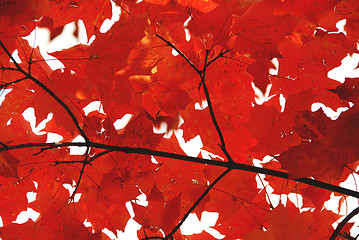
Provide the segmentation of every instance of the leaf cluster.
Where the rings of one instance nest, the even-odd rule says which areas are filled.
[[[327,77],[328,71],[340,65],[345,56],[358,53],[359,5],[358,0],[283,0],[174,0],[114,1],[106,0],[19,0],[0,3],[0,93],[5,96],[0,108],[0,215],[4,226],[0,228],[0,237],[5,240],[20,239],[109,239],[101,229],[123,230],[131,217],[142,225],[137,235],[141,239],[215,239],[209,232],[186,236],[179,229],[191,213],[201,214],[205,210],[219,213],[219,218],[212,228],[230,239],[333,239],[337,237],[351,239],[349,221],[359,210],[352,211],[334,231],[331,224],[341,217],[323,207],[332,192],[342,197],[338,209],[348,196],[359,198],[359,192],[337,186],[351,174],[357,174],[359,147],[358,78],[346,79],[343,84]],[[67,23],[83,20],[88,38],[95,39],[91,44],[81,44],[50,54],[64,65],[63,69],[52,70],[38,48],[34,48],[23,38],[40,26],[48,28],[54,39]],[[186,142],[200,135],[203,145],[197,155],[186,154],[179,142],[181,132]],[[274,204],[269,187],[274,189],[274,194],[294,193],[303,197],[303,207],[291,202]],[[34,108],[37,125],[52,114],[39,136],[22,114],[29,108]],[[316,101],[334,110],[344,107],[348,109],[335,120],[328,118],[322,110],[310,111]],[[38,219],[20,224],[14,222],[19,213],[30,207],[41,215]],[[112,16],[112,6],[122,7],[119,19],[107,32],[99,31],[103,22]],[[84,108],[94,101],[100,102],[103,109],[85,113]],[[126,126],[119,128],[114,123],[129,113],[132,117]],[[344,32],[337,32],[336,23],[345,18]],[[46,138],[51,134],[58,134],[62,140],[52,143]],[[71,147],[83,147],[83,155],[71,154]],[[37,194],[35,201],[28,202],[26,195],[31,191]],[[146,194],[147,206],[141,205],[137,197]],[[253,165],[255,159],[267,159],[259,166]],[[70,194],[63,185],[70,184],[75,190]],[[126,203],[132,205],[134,216],[126,209]],[[165,134],[153,130],[165,126]],[[92,227],[85,227],[84,221],[90,222]],[[73,140],[82,137],[82,143]]]

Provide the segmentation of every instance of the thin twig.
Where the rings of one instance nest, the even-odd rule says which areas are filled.
[[[160,239],[164,240],[166,238],[155,236],[149,236],[151,237],[146,237],[141,239],[141,240],[154,239]]]
[[[2,84],[0,85],[0,89],[7,88],[7,87],[16,83],[18,83],[24,80],[28,79],[30,79],[26,76],[22,78],[8,83]]]
[[[68,164],[79,163],[83,164],[84,162],[84,160],[70,160],[66,161],[57,161],[53,162],[57,165],[62,164]]]
[[[220,139],[220,145],[219,145],[224,153],[228,159],[229,163],[233,161],[229,154],[228,153],[225,146],[225,142],[224,137],[218,123],[216,119],[208,89],[206,83],[205,78],[206,70],[208,65],[207,61],[209,52],[207,50],[206,53],[205,64],[203,70],[200,75],[201,75],[201,84],[203,88],[207,102],[211,118],[216,130],[218,135]]]
[[[34,45],[31,50],[31,51],[28,62],[28,74],[31,74],[31,67],[33,63],[32,60],[32,58],[34,51],[35,48],[34,47],[36,43],[37,32],[36,30],[35,21],[34,23],[34,43],[33,43]]]
[[[34,63],[42,62],[55,61],[61,61],[59,62],[64,61],[88,61],[92,59],[95,59],[93,58],[57,58],[59,59],[55,58],[53,59],[45,59],[35,60],[31,62]]]
[[[1,47],[13,62],[18,70],[28,78],[30,79],[41,88],[47,92],[53,99],[61,105],[68,114],[74,123],[81,135],[85,140],[87,142],[91,141],[90,140],[82,129],[77,119],[73,113],[67,105],[53,92],[47,86],[37,79],[30,74],[23,70],[13,57],[1,40],[0,41],[0,45]]]
[[[194,69],[198,74],[200,74],[203,72],[201,71],[192,63],[190,59],[185,56],[183,52],[182,52],[170,42],[168,41],[158,34],[156,34],[156,37],[160,38],[163,41],[169,46],[173,49],[178,52],[181,57]]]
[[[85,154],[85,160],[84,158],[82,169],[80,170],[80,174],[78,180],[76,184],[76,186],[70,198],[72,200],[74,200],[74,197],[76,193],[81,182],[82,176],[83,176],[86,165],[90,164],[88,162],[88,155],[90,147],[87,147]]]
[[[266,195],[268,199],[269,205],[270,203],[270,208],[273,209],[274,209],[274,207],[271,200],[266,188],[266,186],[263,181],[262,177],[258,174],[257,175],[263,187],[263,191],[264,190]]]
[[[227,192],[223,190],[213,187],[212,189],[218,191],[222,193],[230,196],[236,199],[238,199],[243,202],[244,202],[249,205],[253,205],[253,206],[265,211],[269,213],[271,211],[261,206],[254,203],[252,203],[252,202],[237,196],[233,194]]]
[[[227,49],[227,50],[222,52],[222,50],[217,56],[212,59],[207,63],[207,67],[217,60],[218,59],[224,56],[224,55],[234,49]]]
[[[225,20],[221,27],[219,32],[216,35],[215,40],[214,38],[213,43],[210,49],[209,48],[210,52],[214,47],[215,45],[224,40],[224,39],[221,40],[217,42],[218,38],[222,32],[225,26],[228,21],[228,20],[231,15],[231,13],[227,13],[229,14],[227,15]]]
[[[100,157],[112,152],[114,151],[110,150],[106,150],[104,151],[99,153],[92,157],[88,160],[89,164],[90,164],[95,160]]]
[[[5,71],[5,70],[14,71],[20,71],[16,68],[6,67],[2,66],[0,69],[0,70]]]
[[[166,240],[172,237],[178,229],[179,229],[190,214],[198,205],[209,192],[223,177],[229,173],[232,169],[229,168],[226,170],[212,182],[197,200],[192,206],[186,213],[179,223],[175,226],[171,232],[165,237],[165,240]]]
[[[122,7],[121,2],[119,4],[117,0],[111,0],[120,7],[122,11],[123,11],[133,18],[133,17],[129,12],[129,11]]]
[[[179,53],[182,58],[187,62],[188,62],[193,69],[200,75],[201,80],[201,84],[203,88],[208,105],[208,106],[210,113],[211,118],[216,130],[218,135],[220,139],[220,148],[227,158],[229,162],[234,162],[232,158],[228,152],[225,146],[225,142],[223,134],[216,119],[211,101],[209,93],[207,86],[205,82],[205,76],[207,68],[209,65],[230,51],[232,50],[230,49],[225,50],[227,51],[223,51],[217,56],[208,62],[208,58],[210,50],[206,50],[206,54],[204,66],[202,71],[197,68],[181,51],[170,42],[165,39],[159,35],[157,34],[155,35],[158,37],[163,41],[169,46]]]
[[[7,148],[8,146],[2,142],[0,140],[0,145],[4,146],[3,147],[3,148]]]

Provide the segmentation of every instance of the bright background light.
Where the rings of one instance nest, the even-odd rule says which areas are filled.
[[[60,69],[65,66],[58,60],[47,53],[49,53],[72,47],[77,44],[88,44],[94,40],[94,36],[87,40],[86,29],[81,19],[77,24],[79,35],[77,39],[73,34],[76,28],[75,22],[66,25],[62,33],[50,42],[50,34],[48,30],[43,28],[37,28],[26,38],[31,46],[40,48],[40,51],[47,62],[52,69]],[[225,238],[224,235],[212,228],[218,219],[219,214],[215,212],[211,212],[203,211],[200,218],[192,212],[181,228],[181,232],[188,235],[205,231],[219,239]],[[141,227],[138,223],[133,220],[134,214],[132,207],[131,202],[146,206],[148,203],[144,194],[140,194],[136,200],[127,202],[126,206],[132,218],[128,222],[124,232],[118,231],[115,233],[107,229],[102,231],[114,240],[131,240],[138,239],[136,233]],[[328,72],[328,77],[343,83],[346,77],[359,77],[359,68],[357,68],[359,60],[359,54],[354,54],[344,58],[341,65]],[[23,113],[25,120],[29,121],[33,130],[37,134],[47,134],[47,142],[57,142],[62,140],[62,137],[58,134],[42,132],[47,122],[52,119],[52,112],[36,127],[35,114],[36,109],[28,108]],[[203,156],[209,156],[209,153],[205,152],[200,148],[204,146],[199,135],[186,143],[182,137],[183,131],[179,130],[174,133],[178,139],[181,146],[189,156],[197,156],[201,151]],[[288,199],[298,207],[302,206],[302,196],[292,193],[288,195],[281,195],[272,194],[273,190],[270,186],[265,187],[269,193],[270,200],[274,206],[278,205],[280,202],[285,203]],[[328,117],[335,119],[344,111],[349,108],[333,110],[320,103],[314,103],[312,106],[312,111],[316,111],[321,107]],[[27,210],[20,213],[14,223],[23,223],[31,219],[34,221],[41,215],[29,207]],[[106,19],[100,30],[102,33],[108,31],[114,23],[119,20],[120,8],[113,4],[113,15],[111,19]],[[346,215],[351,211],[358,206],[358,199],[348,196],[347,201],[340,210],[340,214]],[[331,199],[325,203],[325,208],[334,212],[339,213],[337,208],[340,197],[336,197],[332,194]],[[350,189],[356,190],[356,183],[359,179],[354,173],[344,182],[339,185]],[[115,121],[114,126],[117,130],[124,128],[131,118],[132,114],[126,114],[122,118]],[[99,110],[104,113],[100,101],[96,101],[89,104],[84,110],[86,115],[93,111]],[[263,94],[253,85],[255,91],[259,97],[257,101],[258,104],[262,103],[268,96],[270,85],[267,92]],[[78,147],[70,147],[70,154],[84,154],[85,149]],[[75,188],[76,182],[75,180],[72,185],[68,184],[64,184],[64,188],[68,189],[70,197]],[[36,200],[36,192],[29,192],[27,195],[29,203]],[[342,20],[337,23],[338,32],[345,32],[343,27],[346,21]],[[266,158],[262,160],[255,160],[253,165],[260,166],[271,159]],[[0,97],[0,105],[6,95],[12,90],[6,90],[1,92]],[[278,64],[278,60],[273,59],[273,62],[277,69],[272,69],[271,74],[277,74]],[[282,112],[285,107],[285,99],[281,95],[281,100]],[[359,217],[357,216],[350,221],[356,222],[355,226],[359,226]],[[196,108],[206,108],[206,102],[201,105],[197,103]],[[84,226],[91,227],[90,219],[84,222]],[[257,175],[258,188],[264,188]],[[75,194],[75,202],[81,198],[81,193]],[[80,135],[73,140],[77,142],[84,140]],[[16,50],[13,54],[16,59],[19,60]],[[186,31],[187,34],[186,39],[190,39],[189,31]],[[351,233],[355,236],[359,231]],[[179,55],[174,50],[173,55]],[[1,216],[0,218],[0,226],[2,226]],[[34,182],[36,189],[38,184]],[[332,224],[335,228],[337,223]]]

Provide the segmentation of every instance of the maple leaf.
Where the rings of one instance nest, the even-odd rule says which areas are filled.
[[[347,23],[345,27],[345,29],[348,33],[348,37],[349,37],[354,40],[356,40],[358,39],[358,35],[359,21],[359,17],[355,16],[354,16],[347,19]]]
[[[316,209],[313,213],[309,211],[305,212],[299,213],[297,208],[290,202],[288,200],[286,208],[281,204],[276,207],[273,211],[267,215],[268,223],[268,227],[267,231],[257,230],[252,232],[245,237],[248,239],[291,239],[295,240],[304,239],[328,239],[331,234],[331,228],[329,223],[329,219],[333,217],[335,218],[334,214],[326,210],[321,211]]]
[[[186,106],[192,102],[188,95],[185,91],[176,87],[162,87],[157,84],[153,88],[149,89],[150,93],[145,95],[143,99],[145,108],[150,110],[152,113],[151,117],[157,118],[157,113],[161,113],[162,117],[167,115],[173,117],[177,115],[179,111],[185,109]],[[154,108],[159,110],[157,112],[152,110]],[[150,105],[157,105],[155,107]],[[169,88],[172,91],[168,91]]]
[[[330,34],[318,28],[314,34],[298,40],[296,35],[286,39],[281,46],[281,54],[283,58],[278,59],[280,67],[277,76],[270,77],[273,84],[271,90],[271,94],[282,93],[286,99],[290,94],[296,94],[302,91],[311,89],[315,95],[320,96],[320,102],[324,102],[330,107],[336,108],[339,107],[338,99],[335,99],[327,89],[332,89],[337,87],[340,83],[336,81],[332,80],[327,77],[327,72],[340,64],[341,59],[349,53],[358,51],[352,46],[352,42],[347,39],[343,34]]]
[[[353,151],[358,156],[357,143],[357,128],[356,123],[357,125],[357,120],[355,120],[359,117],[358,108],[353,106],[349,111],[342,113],[339,117],[336,122],[329,122],[327,129],[328,141],[331,147],[339,150],[341,149],[349,151]]]
[[[325,190],[316,188],[312,186],[307,186],[304,188],[299,190],[300,194],[305,197],[306,201],[303,202],[303,207],[310,207],[318,209],[322,208],[323,204],[328,200],[330,199],[330,192]]]
[[[267,87],[270,82],[269,74],[269,70],[275,68],[272,62],[268,60],[260,60],[262,61],[257,61],[251,64],[247,67],[247,72],[253,76],[254,78],[253,82],[255,83],[256,87],[258,87],[265,94],[266,90]]]
[[[214,150],[218,150],[217,142],[218,142],[216,133],[214,131],[214,127],[211,122],[208,118],[208,114],[206,111],[198,110],[194,109],[193,105],[188,105],[184,112],[181,116],[185,119],[185,123],[179,127],[184,130],[184,139],[187,141],[195,137],[199,134],[201,137],[205,147],[203,148]]]
[[[244,123],[244,125],[252,134],[256,138],[258,142],[254,147],[249,150],[251,152],[257,152],[260,156],[265,157],[259,153],[264,153],[273,155],[281,152],[287,149],[288,147],[298,145],[300,140],[296,133],[293,130],[294,121],[290,118],[290,111],[287,115],[287,112],[281,114],[278,109],[279,102],[277,98],[272,98],[271,100],[262,105],[259,105],[253,108],[252,107],[250,121]],[[268,136],[272,136],[269,139]]]
[[[288,170],[290,179],[294,179],[311,176],[318,179],[328,182],[334,181],[341,178],[345,163],[340,163],[344,158],[345,154],[341,154],[340,152],[333,151],[325,144],[314,140],[310,142],[303,142],[297,146],[291,147],[288,151],[282,152],[280,156],[276,157],[281,164],[284,169]]]
[[[78,0],[19,0],[0,3],[0,179],[0,215],[4,225],[0,230],[2,239],[109,239],[101,232],[105,227],[111,231],[124,230],[131,216],[126,207],[131,202],[135,213],[134,220],[143,225],[137,236],[143,239],[213,239],[207,232],[185,237],[179,229],[191,212],[198,214],[206,210],[220,213],[214,228],[229,239],[328,239],[333,230],[331,226],[338,216],[321,208],[332,193],[359,197],[357,192],[337,186],[357,169],[359,151],[357,79],[346,79],[344,84],[328,78],[327,72],[340,65],[343,58],[357,52],[358,32],[358,1],[354,0],[281,0],[245,0],[241,1],[209,0],[148,0],[142,1]],[[64,68],[52,71],[43,55],[42,47],[32,47],[24,38],[38,26],[50,29],[50,37],[56,37],[70,21],[79,24],[82,19],[89,42],[50,54],[64,64]],[[302,213],[289,201],[274,208],[266,187],[260,190],[257,186],[263,177],[277,194],[298,193],[303,199],[303,206],[316,208]],[[329,119],[322,110],[312,113],[311,108],[317,101],[335,110],[341,107],[349,107],[335,120]],[[31,219],[23,224],[12,223],[20,213],[30,207],[41,215],[34,223]],[[111,17],[113,3],[122,9],[118,19],[106,33],[100,29],[105,20]],[[184,146],[195,137],[204,145],[193,156]],[[43,130],[46,134],[36,135],[33,130],[50,112],[52,117]],[[94,101],[100,101],[105,114],[98,109],[85,114],[84,107]],[[23,113],[30,107],[34,109],[36,120],[34,125]],[[130,113],[131,119],[119,129],[113,123]],[[273,158],[261,168],[252,165],[267,155]],[[336,23],[346,18],[345,34],[337,31]],[[137,200],[140,194],[146,195],[148,206],[141,206]],[[279,64],[275,75],[268,74],[275,59]],[[30,191],[37,194],[35,200],[29,203],[26,196]],[[73,147],[83,147],[82,155],[74,155]],[[54,132],[63,140],[52,144]],[[265,96],[262,100],[254,87],[258,87]],[[74,142],[75,137],[84,138],[84,142]],[[92,224],[92,228],[83,226],[85,220]],[[184,145],[179,133],[174,130],[183,131]],[[344,196],[338,204],[339,211],[344,201]],[[71,194],[64,186],[74,188]],[[160,127],[166,134],[156,133]],[[78,37],[78,26],[74,33]]]
[[[55,38],[63,32],[64,26],[54,27],[54,22],[52,18],[46,16],[42,18],[38,26],[38,27],[42,27],[47,28],[50,32],[50,40],[54,39]]]
[[[91,61],[91,60],[88,55],[89,46],[87,45],[82,44],[78,44],[68,49],[63,49],[62,51],[58,51],[50,53],[48,54],[52,56],[53,56],[64,64],[66,73],[68,70],[72,70],[76,74],[74,75],[80,78],[84,78],[85,72],[85,68],[87,61]],[[57,73],[58,75],[60,71],[55,71],[53,74]],[[69,59],[76,59],[76,61],[72,61]],[[54,81],[53,84],[56,84],[56,81]],[[71,89],[66,89],[69,90]]]
[[[2,206],[0,212],[4,225],[11,224],[11,222],[16,220],[18,214],[22,211],[26,211],[27,207],[27,199],[26,194],[27,192],[35,190],[33,185],[27,185],[19,184],[18,179],[14,178],[6,178],[0,175],[0,185],[1,189],[0,190],[2,194],[2,199],[1,204]]]
[[[80,1],[63,0],[59,1],[49,1],[49,9],[44,15],[49,17],[53,20],[55,28],[64,25],[73,21],[79,19],[83,20],[88,38],[90,38],[95,32],[99,30],[104,20],[111,17],[111,5],[110,1],[105,0],[101,1],[97,1],[93,0],[87,1],[80,0]]]
[[[4,17],[2,16],[8,17],[12,20],[12,24],[23,24],[29,22],[30,22],[34,19],[37,19],[41,17],[45,12],[47,10],[48,0],[32,0],[28,1],[22,0],[20,1],[6,1],[2,2],[0,9],[0,17]]]
[[[231,2],[233,1],[218,0],[213,1],[224,7],[232,12],[237,15],[241,15],[253,4],[257,2],[259,2],[262,0],[253,0],[237,1]]]
[[[79,201],[79,205],[76,209],[80,212],[87,215],[89,220],[95,229],[100,230],[106,227],[111,230],[119,229],[124,230],[126,224],[130,217],[130,215],[125,206],[124,201],[136,199],[135,198],[138,192],[138,188],[133,185],[125,186],[120,182],[121,180],[117,178],[118,176],[107,174],[106,178],[100,183],[100,187],[96,186],[89,187],[83,190],[83,192]],[[115,189],[116,195],[110,192]],[[110,187],[105,185],[110,182]],[[126,196],[120,194],[124,192]],[[109,180],[111,176],[113,181]],[[109,199],[108,196],[114,196]],[[135,192],[131,192],[134,188]],[[115,203],[111,201],[115,199]],[[92,171],[88,172],[92,174]],[[126,190],[130,191],[126,193]]]
[[[0,153],[0,176],[3,176],[9,178],[13,177],[17,177],[17,163],[19,162],[15,157],[10,154],[6,152],[2,153]]]
[[[251,5],[244,15],[237,18],[236,17],[232,32],[233,31],[238,34],[238,35],[235,41],[235,47],[238,52],[243,53],[250,54],[251,57],[257,59],[270,59],[282,56],[277,45],[283,41],[287,35],[289,35],[297,22],[297,18],[290,15],[284,15],[280,16],[273,14],[273,9],[275,6],[272,1],[263,1]],[[274,28],[271,26],[277,26]]]
[[[257,192],[252,190],[256,188],[255,178],[253,174],[247,173],[236,173],[232,172],[227,176],[216,186],[214,191],[209,194],[209,202],[206,203],[206,211],[220,211],[220,220],[225,220],[229,219],[238,213],[237,211],[244,207],[250,202],[257,196]],[[203,170],[207,178],[211,182],[220,174],[219,170],[213,167],[208,166],[207,168]],[[229,205],[237,206],[234,208],[225,208]]]
[[[23,224],[18,224],[14,223],[5,227],[1,231],[1,236],[7,239],[32,239],[37,240],[43,238],[50,237],[54,239],[64,240],[67,239],[89,239],[94,240],[109,239],[107,238],[102,238],[103,236],[100,232],[90,233],[91,230],[85,227],[82,222],[75,217],[73,212],[63,210],[47,215],[46,220],[42,221],[34,222],[30,220]],[[57,229],[55,236],[52,231],[50,230]],[[62,221],[58,221],[58,219],[62,219]]]
[[[247,234],[251,232],[267,226],[266,216],[270,209],[266,200],[266,195],[264,191],[261,191],[255,198],[250,201],[245,201],[244,199],[240,199],[237,195],[230,195],[224,191],[217,191],[212,192],[218,195],[222,195],[221,199],[226,201],[224,202],[217,202],[220,215],[214,229],[218,230],[221,234],[225,235],[225,239],[229,239],[244,238]],[[229,218],[222,217],[221,214],[224,210],[225,215],[228,210],[223,203],[229,203],[230,202],[237,207],[232,209],[231,217]]]
[[[168,159],[160,157],[156,157],[156,160],[159,164],[156,172],[154,176],[155,178],[155,184],[158,190],[162,192],[163,197],[165,201],[169,201],[181,195],[181,214],[189,208],[192,202],[195,201],[206,188],[207,184],[207,179],[203,171],[204,166],[198,166],[184,162],[169,161]],[[169,140],[164,140],[159,144],[158,148],[179,154],[183,152],[177,141],[172,141],[176,139],[173,135]],[[205,200],[196,208],[196,212],[200,212],[203,208],[206,201]]]
[[[344,83],[338,86],[334,89],[330,89],[330,91],[336,93],[340,98],[340,99],[351,102],[356,103],[358,102],[358,97],[359,97],[358,93],[359,93],[357,88],[359,79],[357,78],[346,78]]]
[[[208,12],[216,8],[217,6],[217,4],[211,0],[205,0],[207,1],[201,0],[196,0],[192,1],[188,0],[177,0],[180,4],[185,6],[188,7],[194,8],[199,10],[203,12]]]
[[[189,23],[188,28],[191,34],[197,37],[201,38],[209,48],[217,44],[222,45],[226,45],[229,39],[230,28],[232,23],[232,16],[224,7],[218,7],[207,13],[203,14],[193,14],[192,19]],[[213,21],[208,21],[208,19],[213,19]]]
[[[155,185],[151,191],[148,196],[148,206],[145,207],[137,204],[132,204],[135,212],[135,220],[140,223],[144,227],[156,233],[160,228],[167,232],[172,229],[175,225],[180,212],[181,194],[167,202],[164,201],[162,194]],[[148,214],[151,212],[156,212],[156,214]]]

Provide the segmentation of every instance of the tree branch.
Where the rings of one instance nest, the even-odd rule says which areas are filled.
[[[7,147],[7,145],[0,141],[0,145],[4,146],[2,147],[6,149]]]
[[[207,50],[206,54],[205,63],[203,70],[200,75],[201,79],[201,83],[204,91],[208,106],[211,118],[214,126],[220,139],[220,147],[227,158],[229,162],[234,162],[227,150],[226,150],[224,137],[222,132],[216,119],[212,104],[207,86],[205,80],[205,76],[208,65],[207,61],[209,52]]]
[[[173,49],[178,52],[181,57],[194,69],[198,74],[201,74],[201,71],[192,63],[190,59],[185,56],[183,52],[182,52],[170,42],[168,41],[158,34],[156,34],[156,37],[160,38],[163,41],[169,46]]]
[[[353,210],[350,214],[345,217],[342,221],[336,228],[333,232],[329,240],[335,240],[335,239],[339,234],[340,232],[343,228],[349,221],[351,219],[356,215],[359,213],[359,207],[357,207],[357,208]]]
[[[359,192],[333,185],[309,178],[289,179],[288,173],[271,169],[263,168],[245,164],[233,162],[226,162],[183,155],[167,152],[154,150],[145,148],[141,148],[118,146],[104,144],[91,142],[86,143],[82,142],[62,142],[58,143],[28,143],[22,144],[3,147],[0,148],[0,152],[4,151],[36,147],[42,147],[57,148],[73,146],[84,147],[89,147],[131,154],[137,154],[153,156],[163,157],[176,160],[180,160],[194,163],[205,164],[215,166],[256,173],[260,173],[281,178],[299,182],[316,187],[338,193],[354,197],[359,199]]]
[[[87,147],[85,154],[85,158],[83,162],[83,165],[80,171],[80,174],[78,180],[76,184],[76,186],[70,198],[72,200],[74,200],[74,197],[76,193],[81,182],[82,176],[83,176],[86,165],[88,165],[89,164],[88,159],[89,147]]]
[[[182,218],[181,220],[172,230],[164,239],[167,240],[172,237],[175,233],[182,225],[189,215],[198,205],[209,192],[224,176],[228,174],[228,173],[232,170],[229,168],[226,170],[212,182],[197,200],[192,206],[186,213]]]
[[[78,121],[75,116],[67,105],[50,89],[47,86],[37,79],[30,74],[23,70],[13,57],[1,40],[0,41],[0,45],[1,47],[12,61],[15,65],[19,72],[20,72],[24,75],[31,80],[41,88],[47,92],[55,101],[59,103],[68,114],[74,123],[76,127],[86,142],[89,142],[90,140],[82,129]]]
[[[8,87],[9,86],[22,81],[28,79],[30,79],[26,76],[24,77],[19,79],[11,82],[5,83],[0,85],[0,89],[3,89]]]
[[[227,49],[227,50],[222,52],[212,59],[207,63],[207,67],[209,66],[218,59],[222,57],[227,53],[231,51],[233,49]]]
[[[202,71],[200,70],[195,66],[193,64],[181,51],[170,42],[165,39],[159,35],[157,33],[156,36],[166,43],[169,46],[178,52],[183,59],[188,62],[193,69],[200,75],[201,82],[205,95],[210,113],[211,118],[216,130],[218,135],[220,139],[220,143],[219,145],[222,151],[225,155],[229,162],[234,162],[232,158],[228,152],[225,146],[225,142],[223,134],[216,119],[212,104],[207,86],[205,80],[207,67],[215,61],[230,51],[232,49],[228,49],[224,51],[222,50],[220,54],[208,62],[209,50],[206,50],[206,53],[204,66]]]
[[[90,164],[95,160],[98,158],[114,151],[110,150],[106,150],[104,151],[99,153],[89,159],[89,164]]]

